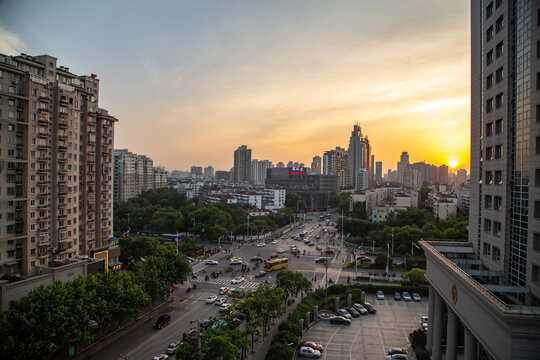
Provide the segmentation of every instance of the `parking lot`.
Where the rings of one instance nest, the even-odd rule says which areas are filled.
[[[422,302],[404,301],[395,301],[391,294],[386,294],[385,300],[377,300],[374,294],[369,294],[367,301],[373,304],[377,310],[376,314],[364,315],[358,318],[353,318],[351,325],[330,324],[328,320],[321,320],[315,324],[304,334],[302,341],[311,341],[323,345],[324,349],[321,355],[321,359],[364,359],[368,360],[377,359],[385,359],[388,349],[395,347],[408,348],[408,334],[420,327],[420,316],[428,314],[428,305],[427,298],[422,298]]]

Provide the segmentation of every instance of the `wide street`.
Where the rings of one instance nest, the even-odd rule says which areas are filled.
[[[184,332],[192,327],[197,327],[197,321],[219,316],[218,307],[213,304],[206,304],[205,300],[208,296],[217,294],[220,287],[232,288],[241,286],[247,289],[254,289],[262,282],[266,281],[274,283],[276,273],[271,273],[261,278],[253,277],[257,271],[262,270],[262,266],[254,270],[255,262],[249,261],[252,256],[259,256],[266,259],[281,248],[285,251],[278,256],[289,258],[289,270],[302,272],[305,277],[314,281],[314,287],[324,287],[326,271],[329,281],[338,282],[340,276],[344,277],[340,282],[345,282],[350,272],[341,272],[346,256],[345,250],[340,252],[341,241],[334,239],[330,233],[334,231],[333,227],[325,225],[325,221],[320,221],[318,216],[307,216],[305,222],[299,222],[287,233],[277,239],[277,244],[272,244],[270,238],[266,239],[265,246],[256,246],[256,242],[239,246],[237,243],[223,245],[223,250],[210,258],[218,261],[218,265],[208,265],[203,261],[192,263],[193,272],[197,275],[196,279],[179,286],[174,293],[175,301],[163,309],[160,313],[170,313],[172,323],[160,330],[155,330],[151,327],[157,316],[148,319],[107,344],[94,351],[90,351],[81,357],[85,359],[116,360],[126,355],[130,359],[150,359],[154,356],[164,352],[170,342],[180,340]],[[245,282],[240,285],[231,285],[232,277],[241,276],[240,265],[231,266],[235,271],[235,276],[230,272],[226,273],[225,268],[229,267],[229,260],[225,259],[230,255],[241,258],[251,269],[244,274]],[[324,254],[324,251],[318,251],[315,246],[309,246],[300,241],[291,239],[292,236],[298,235],[302,231],[309,231],[308,237],[317,242],[324,248],[335,249],[334,254]],[[324,264],[314,262],[315,258],[327,256],[330,263],[327,272]],[[299,257],[291,255],[291,244],[296,244],[300,252]],[[186,292],[187,286],[198,285],[194,291]],[[216,278],[210,276],[212,272],[219,272],[223,273]],[[209,275],[209,281],[205,280],[205,275]],[[334,217],[331,222],[337,221]],[[321,239],[316,239],[317,234]],[[323,231],[326,227],[328,232]]]

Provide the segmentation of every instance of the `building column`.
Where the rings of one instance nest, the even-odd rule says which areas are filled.
[[[477,356],[477,340],[470,330],[466,328],[465,327],[464,342],[464,360],[476,360]]]
[[[452,309],[448,308],[447,336],[445,360],[456,360],[457,350],[457,326],[458,322],[457,317],[455,313]]]
[[[441,297],[437,292],[434,295],[435,300],[434,302],[433,327],[432,352],[432,360],[441,360],[442,348],[442,333],[443,301]]]
[[[432,349],[433,339],[433,320],[434,306],[435,300],[434,295],[435,291],[431,285],[429,287],[428,308],[428,323],[427,342],[426,347],[427,351],[431,353]]]

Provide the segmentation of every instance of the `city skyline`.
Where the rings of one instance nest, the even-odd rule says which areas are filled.
[[[54,54],[76,74],[91,68],[105,84],[100,102],[122,120],[118,125],[116,146],[149,156],[169,170],[185,170],[196,164],[227,170],[233,166],[231,153],[242,143],[254,149],[253,158],[270,160],[274,163],[291,160],[310,164],[312,158],[338,146],[346,147],[352,124],[358,122],[369,138],[376,161],[382,161],[384,171],[395,168],[400,152],[406,151],[429,163],[446,164],[457,160],[457,167],[469,169],[470,55],[469,2],[420,1],[397,3],[382,2],[328,3],[315,1],[287,3],[237,1],[229,4],[166,3],[168,11],[159,6],[132,4],[129,9],[118,3],[73,4],[61,1],[50,4],[4,1],[0,6],[0,53]],[[93,28],[95,18],[103,20]]]

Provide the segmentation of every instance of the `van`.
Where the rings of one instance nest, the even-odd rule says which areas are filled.
[[[163,314],[159,316],[155,323],[154,322],[153,328],[157,329],[161,329],[170,323],[171,319],[169,314]]]

